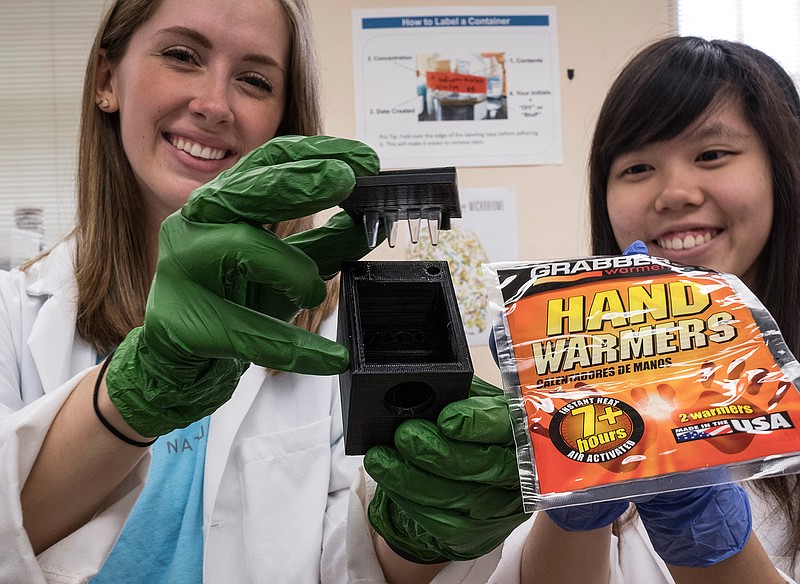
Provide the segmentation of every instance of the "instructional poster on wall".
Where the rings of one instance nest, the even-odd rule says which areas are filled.
[[[357,137],[377,150],[384,168],[405,168],[439,166],[490,166],[559,164],[563,162],[559,73],[555,8],[539,6],[493,7],[455,7],[449,6],[353,10],[353,51]]]
[[[420,242],[406,246],[406,258],[410,260],[428,260],[447,261],[457,298],[464,328],[470,345],[486,345],[491,327],[491,320],[483,275],[482,264],[497,261],[515,261],[518,257],[517,208],[515,190],[510,188],[459,188],[462,218],[453,219],[449,230],[439,231],[437,246],[432,245],[430,237],[419,237]]]

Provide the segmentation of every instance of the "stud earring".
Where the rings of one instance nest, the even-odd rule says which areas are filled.
[[[99,108],[104,110],[108,108],[110,104],[109,100],[106,98],[102,98],[101,100],[96,103],[99,107]]]

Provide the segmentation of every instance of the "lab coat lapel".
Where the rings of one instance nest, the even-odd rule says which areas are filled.
[[[262,384],[266,373],[263,368],[251,365],[241,378],[232,398],[217,410],[211,417],[209,429],[209,441],[207,445],[206,461],[204,479],[204,524],[209,525],[210,518],[217,495],[224,470],[228,460],[234,439]]]
[[[51,392],[60,386],[64,381],[69,379],[82,370],[92,366],[95,359],[95,352],[90,346],[78,338],[75,331],[73,304],[65,299],[63,294],[59,293],[45,302],[31,331],[28,341],[28,345],[41,380],[45,393]]]
[[[75,327],[75,307],[76,289],[72,268],[72,247],[69,243],[57,246],[44,260],[30,269],[28,276],[30,284],[25,289],[30,296],[47,296],[38,312],[27,342],[45,392],[52,391],[79,372],[95,364],[95,352],[90,345],[78,337]]]

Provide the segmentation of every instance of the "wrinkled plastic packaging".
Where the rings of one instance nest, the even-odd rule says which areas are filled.
[[[645,255],[591,257],[567,260],[484,264],[484,273],[493,314],[493,327],[502,377],[512,416],[525,511],[618,499],[800,471],[800,365],[789,350],[775,322],[754,294],[737,277]]]

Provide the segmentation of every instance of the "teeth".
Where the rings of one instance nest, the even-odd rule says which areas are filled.
[[[210,160],[218,160],[223,158],[226,154],[226,150],[213,148],[189,141],[182,138],[173,138],[171,140],[172,145],[178,149],[182,150],[197,158],[200,158]]]
[[[706,243],[712,239],[712,232],[706,232],[705,233],[689,234],[682,237],[676,236],[668,238],[659,238],[657,241],[662,248],[669,250],[676,250],[689,249],[702,244]]]

